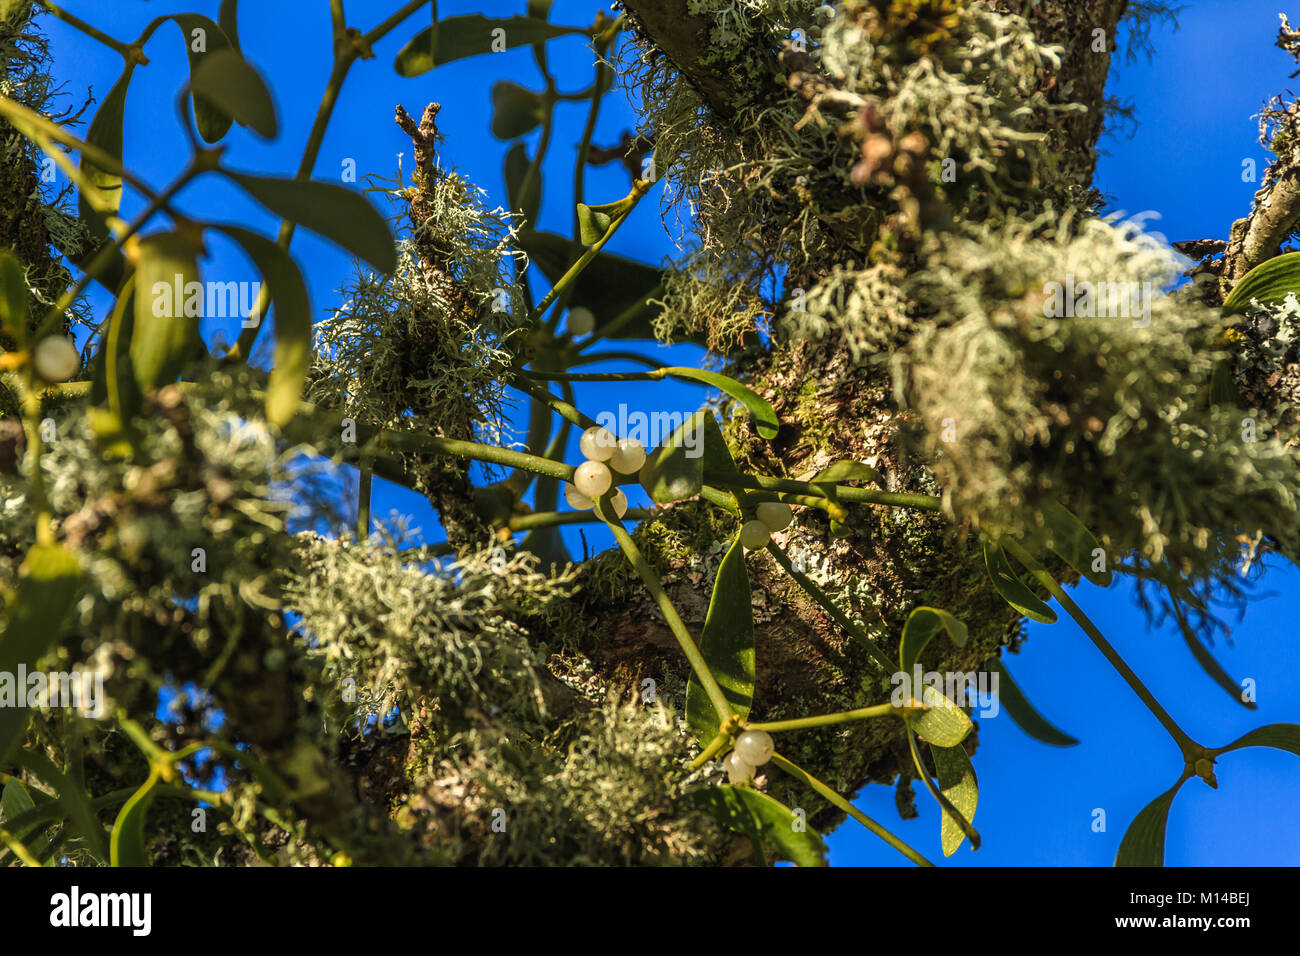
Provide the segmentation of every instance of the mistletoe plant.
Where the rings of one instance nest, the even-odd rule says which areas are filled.
[[[1193,654],[1236,699],[1240,691],[1205,648],[1212,595],[1240,596],[1240,571],[1270,553],[1300,557],[1300,447],[1295,434],[1296,254],[1277,255],[1300,219],[1294,110],[1278,102],[1265,119],[1277,163],[1228,242],[1196,242],[1195,284],[1166,292],[1194,263],[1130,224],[1103,218],[1091,180],[1117,26],[1168,12],[1123,0],[628,0],[586,22],[557,23],[544,0],[520,14],[439,16],[436,3],[414,0],[363,30],[332,0],[332,69],[296,172],[237,169],[222,145],[229,136],[279,137],[276,99],[241,41],[236,0],[215,12],[160,16],[127,43],[49,0],[0,3],[3,375],[0,674],[88,674],[105,687],[102,709],[0,705],[3,858],[23,864],[824,863],[823,833],[850,816],[918,866],[930,861],[849,801],[866,783],[894,783],[906,819],[917,780],[941,808],[943,854],[980,844],[969,683],[994,674],[1004,710],[1046,745],[1074,744],[1023,697],[1001,657],[1023,641],[1022,622],[1072,618],[1176,742],[1184,764],[1123,836],[1117,864],[1160,864],[1170,803],[1192,776],[1214,786],[1218,758],[1257,745],[1300,753],[1300,725],[1272,724],[1218,747],[1191,738],[1064,589],[1128,573],[1178,620]],[[378,188],[397,209],[392,221],[354,185],[315,178],[325,134],[352,68],[385,69],[377,47],[403,37],[393,88],[457,59],[530,48],[543,82],[538,90],[504,78],[491,89],[491,130],[506,146],[504,206],[446,165],[437,103],[394,118],[414,149],[411,173]],[[190,62],[176,97],[189,161],[171,183],[153,184],[132,171],[126,130],[132,85],[178,29]],[[652,447],[579,409],[573,383],[657,382],[698,382],[718,396]],[[122,71],[85,126],[56,110],[40,16],[54,17],[122,56]],[[204,265],[213,242],[235,243],[263,279],[233,345],[203,342]],[[317,324],[291,240],[300,226],[335,242],[360,263],[330,315]],[[655,266],[606,251],[623,226],[656,200],[682,227],[676,260]],[[429,545],[369,514],[374,475],[425,496],[447,537]],[[275,238],[179,204],[196,183],[217,177],[282,219]],[[569,195],[542,180],[562,104],[586,104]],[[603,102],[618,88],[635,98],[641,127],[613,148],[595,142]],[[618,550],[574,562],[558,529],[588,522],[609,528]],[[707,346],[710,368],[666,366],[632,343],[659,339]],[[591,85],[562,90],[547,61],[558,43],[591,57]],[[620,160],[630,172],[625,196],[588,196],[588,168]],[[568,236],[538,229],[542,200],[571,211]],[[336,522],[349,473],[358,475],[355,533]],[[518,397],[528,425],[515,442],[507,408]],[[114,301],[102,318],[89,305],[92,284]],[[160,692],[178,690],[169,720],[156,719]],[[653,507],[628,508],[635,487]],[[1282,46],[1300,51],[1284,19]]]

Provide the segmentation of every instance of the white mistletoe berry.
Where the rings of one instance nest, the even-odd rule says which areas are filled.
[[[728,756],[724,762],[728,775],[728,779],[731,784],[739,784],[744,783],[751,779],[755,771],[755,767],[742,758],[734,749]]]
[[[604,462],[610,459],[615,455],[617,448],[617,438],[613,433],[601,426],[593,426],[584,431],[580,439],[580,451],[586,459],[597,462]]]
[[[577,467],[574,474],[573,484],[578,492],[590,499],[595,499],[606,493],[612,485],[612,475],[608,467],[600,461],[587,460]]]
[[[740,532],[740,539],[743,547],[747,550],[754,550],[765,547],[770,539],[770,529],[765,523],[759,520],[750,520],[743,525]]]
[[[756,509],[756,517],[772,532],[778,532],[789,526],[793,519],[793,511],[789,505],[781,502],[761,502]]]
[[[741,733],[736,740],[733,753],[737,755],[743,761],[756,767],[767,763],[771,758],[774,752],[774,743],[770,735],[765,731],[754,729],[749,729]]]
[[[647,457],[644,445],[636,438],[618,438],[617,446],[609,462],[610,468],[622,474],[637,474],[645,463]]]
[[[578,491],[572,483],[566,482],[564,489],[564,497],[569,506],[576,510],[588,510],[592,508],[594,504],[592,499]]]
[[[33,361],[36,371],[44,381],[54,383],[63,382],[71,378],[80,369],[80,355],[71,341],[62,335],[54,335],[41,340],[36,346],[33,353]]]

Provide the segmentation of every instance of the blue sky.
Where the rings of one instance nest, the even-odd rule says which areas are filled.
[[[985,839],[981,851],[959,850],[951,865],[1109,865],[1133,815],[1179,776],[1181,757],[1164,732],[1068,618],[1053,626],[1032,625],[1024,652],[1010,660],[1010,670],[1039,710],[1082,744],[1061,750],[1033,742],[1004,715],[982,721],[975,764],[982,790],[976,825]],[[1286,88],[1293,63],[1272,45],[1278,10],[1273,2],[1195,0],[1182,11],[1179,31],[1156,24],[1153,61],[1119,62],[1108,92],[1135,105],[1138,124],[1132,136],[1108,137],[1096,181],[1117,211],[1159,213],[1151,227],[1173,240],[1226,236],[1232,221],[1246,212],[1256,184],[1242,181],[1243,160],[1266,164],[1252,117],[1269,96]],[[1208,745],[1221,745],[1266,722],[1300,722],[1300,654],[1294,624],[1300,610],[1300,574],[1290,567],[1272,569],[1259,584],[1249,611],[1214,652],[1232,676],[1257,681],[1259,709],[1252,713],[1233,703],[1193,662],[1175,628],[1151,628],[1122,578],[1107,591],[1081,586],[1074,596],[1188,733]],[[321,152],[315,176],[337,182],[346,161],[354,160],[359,173],[393,177],[401,152],[409,172],[412,147],[391,120],[398,101],[417,117],[428,101],[442,102],[443,158],[503,204],[502,145],[488,134],[491,84],[502,77],[538,88],[540,79],[528,50],[460,60],[414,80],[393,73],[392,57],[428,16],[422,13],[377,46],[377,58],[354,67]],[[1167,862],[1176,865],[1285,865],[1300,862],[1300,818],[1293,811],[1300,757],[1258,749],[1229,755],[1219,763],[1217,793],[1195,779],[1184,786],[1170,817]],[[281,135],[269,144],[237,128],[228,139],[228,162],[244,169],[290,176],[295,169],[331,65],[328,5],[322,0],[244,1],[239,25],[245,53],[265,74],[280,110]],[[187,157],[174,103],[187,69],[180,32],[170,23],[159,30],[146,49],[152,64],[136,72],[127,106],[127,164],[158,187],[180,171]],[[79,105],[88,84],[102,98],[120,71],[120,57],[50,18],[44,18],[71,104]],[[573,154],[586,105],[562,104],[544,183],[555,192],[544,202],[540,227],[568,233]],[[66,8],[122,40],[131,41],[153,16],[180,12],[216,14],[217,0],[91,2],[67,0]],[[706,393],[683,383],[578,387],[578,405],[592,416],[625,402],[634,409],[692,410]],[[338,303],[337,285],[352,270],[348,257],[328,242],[300,229],[292,249],[309,280],[315,312],[321,316]],[[933,859],[939,859],[937,810],[918,786],[919,820],[899,822],[890,789],[876,787],[862,794],[857,805]],[[274,235],[279,222],[212,175],[184,194],[179,205]],[[672,249],[653,202],[647,202],[613,238],[611,250],[656,263]],[[831,862],[838,865],[906,865],[902,857],[850,822],[830,836]],[[377,481],[372,508],[377,519],[397,511],[438,541],[437,521],[422,498]],[[549,59],[562,91],[589,85],[593,59],[579,38],[552,42]],[[636,123],[625,97],[617,90],[606,99],[595,140],[607,146]],[[204,273],[227,281],[258,278],[238,252],[214,239]],[[613,164],[587,173],[587,201],[611,201],[627,192],[626,174]],[[396,0],[348,1],[352,25],[367,31],[401,4]],[[524,0],[490,5],[442,0],[440,14],[523,12]],[[589,23],[600,5],[558,0],[552,19],[571,24]],[[657,358],[677,365],[698,362],[698,349],[645,345]],[[586,541],[594,551],[613,544],[606,531],[586,526]],[[237,333],[234,324],[204,327],[207,341]],[[1098,809],[1106,812],[1105,832],[1091,829]],[[138,197],[127,195],[126,213],[140,209]],[[576,530],[565,535],[580,555]],[[101,318],[108,300],[94,300]]]

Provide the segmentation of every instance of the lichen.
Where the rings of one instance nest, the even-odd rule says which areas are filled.
[[[1236,535],[1264,529],[1283,554],[1297,554],[1297,453],[1265,412],[1211,401],[1213,369],[1224,359],[1221,316],[1186,296],[1164,293],[1179,271],[1179,262],[1156,241],[1130,226],[1063,220],[1053,225],[1020,224],[935,243],[927,267],[912,283],[912,294],[932,309],[932,321],[908,349],[907,393],[925,425],[922,440],[956,514],[993,534],[1035,535],[1043,502],[1060,499],[1102,539],[1112,557],[1135,554],[1194,576],[1230,576],[1238,550]],[[1072,315],[1057,315],[1057,305],[1068,296]],[[1091,300],[1084,299],[1085,282],[1099,284]]]

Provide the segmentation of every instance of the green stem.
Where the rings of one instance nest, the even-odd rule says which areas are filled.
[[[376,44],[394,29],[419,10],[428,4],[428,0],[409,0],[404,6],[373,29],[364,35],[363,40],[369,46]]]
[[[666,368],[665,364],[647,356],[632,352],[614,351],[583,356],[579,356],[571,352],[572,359],[567,363],[569,367],[576,367],[613,361],[630,361],[645,365],[656,370]],[[577,347],[577,351],[581,351],[589,342],[585,342]]]
[[[556,99],[554,80],[546,73],[546,89],[543,95],[543,107],[542,130],[536,154],[530,162],[520,186],[518,195],[521,201],[526,197],[534,182],[540,175],[541,164],[549,150],[554,124],[554,107]]]
[[[698,756],[691,762],[690,767],[693,771],[698,769],[708,762],[730,742],[732,735],[726,731],[720,731]]]
[[[596,426],[598,423],[581,412],[570,403],[559,398],[553,394],[545,387],[523,376],[517,376],[514,382],[515,386],[537,401],[548,407],[562,418],[581,428],[585,429]]]
[[[527,470],[539,475],[571,482],[574,470],[573,466],[506,448],[462,440],[392,431],[379,431],[374,438],[375,448],[430,454],[444,454]]]
[[[151,765],[157,765],[168,763],[172,755],[154,742],[143,728],[134,720],[128,717],[124,710],[118,709],[116,716],[117,722],[127,736],[145,756]]]
[[[345,80],[358,54],[351,46],[341,46],[337,49],[332,70],[295,178],[299,180],[309,179]],[[225,357],[227,361],[249,360],[264,322],[246,323],[235,344]],[[294,222],[286,218],[281,223],[276,243],[287,252],[297,227]],[[270,302],[269,288],[263,284],[250,316],[262,316]]]
[[[126,61],[131,62],[131,46],[110,36],[61,8],[49,0],[40,0],[40,4],[56,18],[73,27],[87,36],[112,49],[121,55]]]
[[[586,251],[566,272],[555,284],[529,316],[530,324],[538,322],[558,296],[568,292],[581,274],[632,213],[642,197],[651,185],[643,180],[637,180],[628,198],[631,200],[627,209],[614,219],[603,236]]]
[[[772,732],[792,731],[841,723],[883,717],[899,717],[902,711],[891,703],[883,704],[842,712],[771,722],[747,723],[745,728]]]
[[[37,512],[36,533],[37,543],[47,546],[54,544],[51,507],[47,495],[42,464],[44,444],[41,428],[42,403],[40,397],[33,389],[29,374],[27,385],[23,388],[22,402],[24,414],[24,429],[29,449],[30,461],[29,483],[31,490],[31,507]]]
[[[151,187],[124,167],[121,162],[102,149],[81,140],[67,132],[64,128],[7,97],[0,94],[0,115],[9,120],[19,131],[32,138],[46,138],[62,144],[78,152],[104,172],[118,177],[145,196],[152,197],[154,193]],[[45,144],[41,143],[46,152],[51,152]]]
[[[603,98],[602,81],[604,73],[609,68],[599,59],[596,65],[596,76],[591,93],[591,103],[578,146],[574,172],[573,193],[574,212],[572,219],[572,234],[576,241],[581,233],[577,211],[577,205],[584,202],[585,182],[585,171],[591,144],[598,118],[601,102]],[[603,52],[598,50],[598,57]]]
[[[811,788],[829,802],[861,824],[885,842],[918,866],[933,867],[931,862],[896,836],[855,807],[832,789],[778,753],[771,758],[773,763]]]
[[[58,321],[82,294],[101,268],[108,263],[113,250],[121,248],[129,239],[139,233],[156,213],[165,210],[170,211],[170,201],[191,181],[198,175],[202,168],[201,164],[192,161],[185,171],[161,193],[153,198],[122,234],[114,237],[113,241],[104,243],[84,269],[81,278],[63,294],[46,315],[36,333],[35,340],[39,340],[52,332]]]
[[[720,725],[733,716],[733,712],[724,695],[709,669],[689,631],[664,590],[658,576],[645,559],[619,519],[604,518],[617,542],[653,597],[674,636],[681,647],[695,675],[704,689],[717,714]]]
[[[507,526],[511,532],[525,531],[540,528],[598,522],[603,520],[592,511],[576,511],[574,512],[542,512],[513,517],[509,521]],[[630,509],[623,515],[623,520],[634,521],[646,520],[655,516],[654,509]]]
[[[533,400],[529,404],[529,423],[526,444],[528,452],[548,458],[559,458],[562,452],[562,446],[557,448],[554,442],[546,444],[551,437],[551,416],[549,404]],[[530,472],[514,471],[506,480],[506,484],[513,489],[518,496],[522,496],[531,484],[533,477]]]
[[[1033,574],[1075,621],[1174,739],[1188,762],[1192,763],[1205,755],[1205,749],[1190,738],[1177,724],[1082,610],[1078,607],[1050,573],[1030,554],[1008,537],[998,542]]]
[[[712,504],[735,515],[740,516],[742,509],[736,495],[728,491],[720,491],[707,485],[701,487],[700,497]]]
[[[359,474],[357,536],[358,543],[369,541],[370,529],[371,494],[372,473],[369,467],[361,467]]]
[[[15,856],[22,861],[25,866],[40,868],[42,864],[31,853],[25,845],[6,829],[0,828],[0,842],[4,843]]]
[[[875,489],[835,485],[834,493],[837,500],[911,508],[937,512],[941,510],[941,498],[919,494],[887,492]],[[705,480],[714,485],[733,486],[824,497],[821,487],[815,483],[770,477],[706,471]]]

